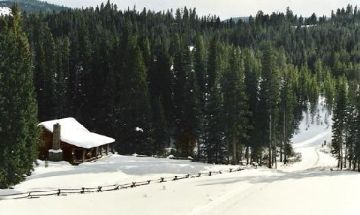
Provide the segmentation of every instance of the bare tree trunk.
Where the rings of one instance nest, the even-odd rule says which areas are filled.
[[[234,164],[237,164],[238,163],[237,154],[237,147],[235,135],[233,137],[232,143],[233,141],[232,145],[233,143],[233,160]]]
[[[346,170],[347,166],[347,151],[345,148],[344,162],[344,167]]]
[[[269,122],[269,162],[268,167],[271,168],[272,168],[272,118],[271,113],[270,111]]]
[[[286,111],[284,108],[283,119],[283,141],[281,142],[280,153],[280,162],[283,162],[283,153],[285,153],[284,151],[286,139]]]
[[[274,141],[275,143],[274,150],[274,154],[273,158],[275,163],[275,169],[277,169],[277,153],[276,140]]]
[[[199,162],[201,158],[201,151],[200,142],[198,139],[197,144],[197,158]]]
[[[246,162],[248,166],[250,162],[250,149],[248,145],[246,148],[246,157],[247,161]]]
[[[340,160],[339,158],[340,163],[339,161],[340,169],[341,171],[343,168],[343,150],[342,146],[343,148],[342,141],[341,139],[340,144],[340,149],[339,154]]]
[[[237,151],[238,155],[237,156],[238,162],[241,162],[243,159],[244,151],[243,153],[243,148],[241,144],[239,144],[239,148],[238,146]]]
[[[356,160],[354,158],[353,163],[353,168],[352,166],[354,172],[355,170],[356,172]]]

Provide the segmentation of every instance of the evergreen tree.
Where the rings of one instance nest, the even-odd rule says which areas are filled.
[[[259,114],[258,126],[257,130],[262,131],[259,135],[259,140],[263,145],[268,147],[268,167],[271,168],[273,167],[273,162],[275,154],[274,151],[275,126],[277,109],[279,100],[279,78],[277,69],[275,65],[275,55],[273,51],[273,47],[268,43],[264,44],[264,49],[262,59],[262,70],[260,88],[260,101],[258,114]]]
[[[151,135],[150,112],[151,114],[146,70],[143,59],[143,56],[139,48],[135,38],[131,36],[128,41],[125,59],[128,64],[123,64],[120,75],[120,90],[122,90],[119,95],[115,104],[115,116],[117,120],[114,127],[121,130],[126,136],[119,137],[119,139],[127,143],[127,147],[120,149],[127,153],[135,153],[133,152],[150,154],[152,150],[150,144],[152,140],[150,139]]]
[[[55,77],[56,73],[55,58],[55,42],[53,37],[47,24],[39,23],[37,27],[33,29],[35,32],[33,33],[35,38],[34,45],[35,53],[36,53],[34,61],[35,71],[35,84],[37,96],[39,113],[39,120],[41,121],[50,120],[54,118],[55,114],[55,107],[56,101],[55,90]]]
[[[69,81],[68,83],[70,70],[69,64],[70,46],[69,38],[65,37],[65,38],[57,40],[56,44],[55,59],[56,68],[55,79],[55,89],[54,96],[55,100],[54,104],[55,114],[56,118],[66,117],[68,113],[67,108],[69,105],[70,99],[68,95],[69,93]]]
[[[347,106],[347,83],[345,78],[340,78],[337,83],[337,87],[335,101],[335,105],[333,113],[333,124],[332,131],[333,129],[332,146],[332,153],[337,157],[338,163],[338,168],[342,169],[343,167],[343,162],[344,156],[343,158],[345,135],[346,116]]]
[[[251,114],[248,118],[249,128],[251,128],[248,134],[249,136],[247,140],[245,140],[246,148],[246,152],[247,164],[251,163],[250,162],[250,149],[252,149],[252,155],[253,159],[256,159],[261,151],[260,148],[256,146],[257,142],[257,135],[258,137],[257,131],[253,128],[255,128],[256,118],[257,120],[256,114],[258,103],[258,98],[259,90],[258,88],[259,82],[260,64],[256,58],[254,52],[248,49],[244,50],[244,59],[245,81],[244,79],[245,85],[245,89],[246,95],[248,99],[249,109],[249,113]]]
[[[290,140],[296,128],[295,116],[296,106],[296,97],[294,91],[294,86],[296,83],[297,78],[296,69],[290,66],[284,70],[282,74],[282,79],[281,83],[280,96],[279,121],[280,119],[279,125],[281,129],[280,153],[280,162],[284,161],[284,163],[287,163],[287,157],[291,156],[292,150]]]
[[[224,74],[223,81],[224,107],[224,119],[226,122],[226,127],[225,134],[228,145],[229,151],[232,151],[232,163],[237,164],[239,160],[242,160],[241,152],[244,145],[244,141],[247,137],[248,125],[248,101],[245,92],[244,73],[244,69],[243,62],[240,56],[240,50],[230,48],[230,59],[229,66]]]
[[[193,151],[196,144],[198,140],[199,130],[199,104],[198,87],[197,82],[193,68],[192,58],[188,47],[184,46],[176,56],[176,60],[174,64],[175,79],[174,96],[174,100],[176,111],[176,134],[177,132],[176,144],[179,155],[186,156],[193,155]]]
[[[197,81],[199,98],[198,97],[199,102],[199,106],[200,108],[199,113],[200,123],[199,127],[200,131],[199,136],[200,134],[199,140],[197,146],[197,159],[199,159],[204,156],[204,142],[205,138],[204,133],[205,115],[206,109],[205,111],[206,104],[207,92],[207,80],[206,75],[207,77],[206,66],[206,59],[205,46],[202,35],[201,37],[199,34],[196,38],[195,44],[194,57],[194,68]]]
[[[37,121],[37,110],[34,91],[33,80],[33,72],[30,48],[27,38],[21,27],[22,21],[19,8],[15,6],[12,9],[12,17],[9,18],[9,27],[4,31],[0,31],[0,54],[1,58],[0,62],[0,187],[4,188],[17,183],[24,179],[25,176],[30,174],[33,167],[33,163],[37,157],[38,136]]]
[[[210,44],[208,59],[208,66],[207,85],[208,89],[207,96],[207,101],[205,115],[206,113],[205,120],[206,120],[205,127],[205,146],[207,158],[208,162],[212,162],[219,163],[224,162],[226,154],[227,148],[224,141],[223,111],[223,98],[221,94],[220,76],[223,70],[223,61],[221,55],[221,51],[219,45],[218,40],[215,36],[212,40]]]
[[[152,152],[156,154],[163,154],[163,150],[167,147],[169,146],[169,134],[168,132],[169,130],[162,105],[162,102],[160,97],[158,97],[152,100],[152,123],[153,121],[152,128],[152,141],[153,139],[152,148],[153,148]]]

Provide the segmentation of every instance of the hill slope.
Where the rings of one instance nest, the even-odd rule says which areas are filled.
[[[22,10],[28,13],[32,13],[41,11],[44,12],[53,12],[51,11],[59,12],[59,11],[68,9],[68,8],[61,6],[60,6],[53,4],[49,4],[49,3],[36,0],[0,0],[0,7],[11,7],[16,3],[19,5]]]

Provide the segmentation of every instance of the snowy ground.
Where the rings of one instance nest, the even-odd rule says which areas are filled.
[[[357,214],[358,202],[360,198],[360,174],[355,172],[339,171],[330,171],[337,163],[328,152],[327,147],[321,147],[324,140],[329,140],[331,136],[331,127],[322,120],[315,121],[310,125],[311,120],[304,120],[300,126],[300,133],[293,138],[295,151],[302,153],[302,161],[288,166],[282,166],[277,170],[272,170],[265,168],[249,169],[239,172],[184,180],[160,184],[158,183],[136,188],[111,192],[80,195],[80,194],[58,197],[46,197],[37,199],[7,200],[0,201],[0,214],[35,214],[39,215],[46,214],[58,215],[69,214],[77,214],[96,215],[104,213],[108,215],[129,214],[149,214],[160,215],[164,214],[215,215],[219,214],[288,215],[346,215]],[[39,167],[27,181],[15,187],[15,190],[35,189],[39,187],[76,186],[85,184],[90,185],[119,182],[143,178],[156,177],[163,175],[172,175],[182,173],[203,171],[211,169],[230,168],[226,166],[218,166],[163,159],[111,156],[95,163],[86,164],[75,167],[61,163],[57,165],[51,164],[50,168]],[[321,119],[324,113],[320,111]]]
[[[18,185],[12,190],[0,190],[0,194],[37,190],[51,190],[61,188],[70,188],[93,187],[127,183],[135,181],[143,181],[176,175],[193,174],[200,172],[205,172],[219,170],[228,170],[230,166],[224,165],[215,165],[191,162],[182,160],[160,159],[149,157],[145,158],[143,157],[111,155],[95,162],[82,164],[78,166],[73,166],[66,162],[60,162],[58,163],[50,162],[49,167],[45,168],[45,163],[41,162],[32,175],[24,182]]]

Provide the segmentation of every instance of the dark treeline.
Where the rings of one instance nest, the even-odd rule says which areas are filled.
[[[289,8],[285,13],[264,14],[260,12],[246,22],[229,20],[223,22],[216,16],[201,17],[196,14],[196,10],[184,8],[175,11],[155,12],[144,10],[140,12],[135,10],[119,11],[115,5],[108,3],[96,8],[69,10],[51,14],[32,14],[24,16],[22,24],[31,46],[33,78],[38,106],[38,120],[42,121],[57,118],[73,116],[90,129],[117,138],[117,152],[126,154],[135,153],[164,155],[167,147],[174,146],[172,153],[180,157],[191,156],[197,159],[217,163],[235,163],[244,159],[273,167],[277,161],[286,162],[293,153],[290,143],[305,110],[315,115],[319,95],[324,96],[329,109],[340,109],[337,88],[351,82],[352,89],[358,89],[360,61],[360,32],[357,27],[360,22],[360,14],[357,9],[350,6],[338,10],[329,18],[312,16],[308,18],[297,17]],[[359,163],[354,151],[359,141],[348,136],[340,141],[351,148],[352,164]],[[355,108],[359,97],[353,97],[352,102],[345,109]],[[9,26],[9,16],[1,19],[1,26]],[[5,153],[5,143],[1,142],[1,152]],[[352,126],[359,131],[355,121]],[[355,118],[345,117],[351,121]]]

